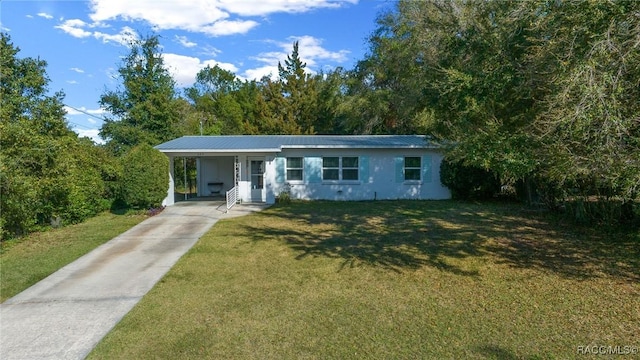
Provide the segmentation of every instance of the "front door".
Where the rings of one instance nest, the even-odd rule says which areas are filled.
[[[251,197],[251,202],[264,202],[264,171],[265,165],[264,159],[250,159],[250,175]]]

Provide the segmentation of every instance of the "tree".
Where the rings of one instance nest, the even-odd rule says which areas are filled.
[[[554,81],[548,84],[552,91],[544,98],[544,109],[534,123],[544,145],[541,149],[546,162],[544,170],[546,176],[563,188],[578,188],[582,196],[597,195],[606,197],[617,196],[628,202],[640,198],[640,87],[640,45],[637,40],[640,36],[640,28],[637,15],[640,11],[640,4],[636,2],[617,1],[608,3],[590,2],[570,2],[559,4],[549,4],[543,8],[545,16],[537,18],[536,29],[542,34],[554,34],[554,41],[548,41],[544,36],[535,40],[539,51],[532,54],[538,64],[552,65],[547,71]]]
[[[267,134],[284,134],[295,135],[302,134],[304,130],[300,124],[295,120],[294,111],[291,103],[284,95],[283,83],[280,81],[272,81],[269,77],[264,77],[259,84],[261,95],[258,101],[258,108],[260,112],[258,120],[261,129]]]
[[[346,132],[345,125],[345,116],[340,111],[340,107],[344,100],[345,84],[347,75],[342,68],[338,68],[328,73],[320,73],[315,76],[316,92],[318,96],[316,111],[313,127],[318,134],[343,134]]]
[[[241,85],[235,74],[229,71],[222,69],[217,65],[212,68],[208,66],[198,72],[194,86],[186,89],[185,93],[194,105],[196,110],[201,117],[201,123],[202,133],[206,135],[213,134],[242,134],[244,131],[244,115],[241,107],[236,99],[236,95]]]
[[[535,151],[541,144],[530,128],[541,106],[534,99],[545,94],[545,88],[535,81],[540,79],[530,72],[529,60],[527,56],[531,34],[526,19],[513,15],[515,3],[498,1],[480,2],[461,2],[402,2],[399,7],[405,16],[401,20],[412,27],[410,38],[423,71],[421,78],[428,101],[422,110],[416,113],[416,119],[422,119],[430,133],[441,139],[445,139],[456,143],[449,156],[462,160],[468,165],[477,166],[497,172],[504,179],[519,179],[529,176],[539,165]]]
[[[123,202],[129,206],[136,208],[147,209],[151,207],[159,207],[166,196],[169,183],[169,177],[168,173],[169,161],[165,155],[147,144],[141,144],[133,148],[120,158],[123,170],[123,176],[121,182],[121,187],[122,191],[121,195]]]
[[[459,162],[449,162],[446,158],[441,162],[440,169],[440,177],[442,184],[446,186],[451,190],[452,198],[465,200],[474,199],[489,199],[499,193],[501,185],[497,176],[489,170],[482,168],[471,166],[466,166]]]
[[[110,160],[88,139],[79,139],[66,123],[63,103],[64,93],[58,92],[51,96],[47,95],[49,80],[46,74],[46,62],[40,59],[18,58],[19,48],[13,46],[8,35],[1,33],[0,41],[0,129],[0,238],[5,239],[12,236],[24,234],[53,222],[74,223],[93,215],[106,207],[104,174]]]
[[[424,77],[428,74],[420,55],[422,51],[414,36],[414,27],[403,11],[404,5],[400,3],[398,12],[389,12],[381,15],[377,21],[378,27],[369,38],[369,50],[364,59],[358,62],[354,70],[349,73],[347,82],[348,86],[345,99],[340,108],[340,112],[345,118],[347,131],[355,133],[378,134],[413,134],[425,132],[425,127],[416,116],[424,107],[428,98],[426,90],[429,84]]]
[[[125,58],[118,71],[122,85],[121,89],[105,91],[101,96],[100,103],[111,115],[104,123],[99,134],[107,141],[107,146],[116,154],[121,154],[130,148],[139,144],[148,144],[155,145],[176,137],[179,120],[179,115],[176,104],[178,100],[175,88],[175,82],[166,68],[159,47],[159,40],[157,34],[140,40],[133,40],[130,45],[130,52]]]
[[[54,136],[67,135],[71,132],[64,118],[65,112],[62,102],[65,94],[57,91],[53,96],[47,96],[49,80],[46,74],[46,61],[40,59],[26,58],[18,58],[19,48],[12,45],[9,35],[0,32],[0,57],[1,61],[0,76],[2,80],[0,84],[0,118],[4,125],[19,124],[28,120],[29,127],[42,135]]]
[[[557,200],[568,200],[595,195],[605,200],[620,199],[627,204],[638,200],[640,185],[640,115],[638,97],[640,78],[640,27],[637,20],[640,6],[637,2],[617,1],[549,2],[527,1],[520,2],[498,1],[435,1],[399,1],[396,10],[379,17],[377,30],[371,38],[371,51],[352,74],[347,101],[342,105],[348,112],[368,111],[366,121],[360,123],[351,115],[349,127],[371,132],[420,129],[452,145],[447,157],[466,166],[480,167],[498,173],[502,181],[523,181],[528,184],[537,183]]]
[[[295,42],[291,53],[284,62],[278,64],[279,77],[276,81],[267,76],[257,81],[240,81],[235,74],[217,66],[204,68],[197,75],[196,81],[193,86],[185,90],[186,97],[193,106],[190,111],[182,105],[181,110],[183,122],[181,128],[192,134],[311,134],[319,131],[326,134],[341,133],[343,126],[338,108],[343,94],[344,75],[341,69],[329,73],[309,74],[305,72],[306,64],[300,59],[298,42]]]
[[[318,79],[305,72],[306,64],[300,59],[299,52],[299,44],[296,40],[293,44],[292,54],[288,55],[283,65],[278,63],[280,94],[281,98],[275,103],[282,103],[279,106],[279,112],[286,128],[292,129],[299,127],[301,133],[315,134],[314,125],[317,114],[317,106],[318,96],[316,84]],[[277,94],[272,92],[273,95]]]

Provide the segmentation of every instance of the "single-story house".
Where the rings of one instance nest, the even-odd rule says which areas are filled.
[[[410,199],[450,199],[450,192],[440,181],[439,170],[443,155],[440,147],[430,142],[427,137],[418,135],[360,135],[354,136],[332,135],[238,135],[234,136],[186,136],[155,146],[170,159],[170,182],[165,205],[172,205],[174,201],[174,159],[178,157],[196,158],[197,188],[198,196],[223,195],[230,190],[239,201],[274,203],[277,196],[287,191],[292,199],[355,200]]]

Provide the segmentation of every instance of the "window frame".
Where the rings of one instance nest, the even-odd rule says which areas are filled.
[[[322,181],[334,183],[338,182],[353,183],[359,183],[361,178],[360,171],[360,161],[359,156],[322,156]],[[338,159],[337,166],[325,166],[325,159]],[[347,169],[347,173],[355,171],[356,177],[355,179],[344,179],[344,173]],[[346,167],[344,165],[344,158],[355,159],[355,165]],[[337,178],[329,178],[325,177],[326,171],[337,171]]]
[[[285,181],[289,182],[290,181],[296,182],[300,182],[304,181],[304,157],[297,156],[293,156],[291,157],[286,157],[285,160],[284,172],[285,174]],[[300,178],[298,179],[291,179],[289,175],[289,171],[299,171],[300,173]],[[290,159],[299,159],[300,162],[299,167],[290,167]]]
[[[404,156],[403,161],[403,177],[405,182],[418,182],[422,181],[422,158],[419,156]],[[407,159],[418,159],[418,166],[408,166]],[[408,178],[407,175],[409,173],[415,174],[417,171],[417,178]]]
[[[346,156],[340,158],[340,180],[345,181],[360,181],[359,167],[360,163],[359,161],[359,157],[355,156]],[[351,171],[355,170],[356,178],[354,179],[345,179],[344,176],[344,171],[346,170]],[[351,158],[355,159],[355,166],[345,167],[344,162],[344,158]]]

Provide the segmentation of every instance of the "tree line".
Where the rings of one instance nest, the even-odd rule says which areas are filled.
[[[637,204],[640,190],[640,3],[633,1],[490,1],[478,2],[456,1],[399,1],[397,10],[382,17],[378,29],[371,38],[372,52],[361,64],[365,71],[364,79],[375,78],[374,92],[389,97],[389,111],[403,109],[399,118],[444,141],[452,142],[448,156],[451,161],[493,172],[503,183],[519,184],[527,201],[539,200],[551,208],[565,210],[581,221],[602,220],[612,222],[638,217]]]
[[[512,186],[522,199],[567,212],[578,220],[616,222],[637,218],[640,179],[640,3],[632,1],[594,1],[572,2],[548,1],[398,1],[393,9],[378,16],[375,31],[368,37],[368,53],[351,69],[337,68],[328,72],[309,73],[294,42],[291,53],[278,67],[278,76],[245,81],[218,66],[202,68],[192,86],[179,90],[163,61],[157,34],[133,41],[118,70],[119,87],[103,92],[98,102],[108,113],[99,134],[106,142],[100,146],[76,135],[65,121],[62,91],[49,95],[45,60],[22,58],[6,33],[1,37],[0,180],[2,238],[28,232],[58,221],[74,223],[114,206],[157,207],[159,193],[133,200],[140,189],[125,189],[132,159],[154,158],[157,166],[162,166],[162,157],[130,155],[132,151],[152,154],[154,145],[184,135],[247,134],[427,134],[446,149],[442,180],[460,197],[491,196],[501,187]]]

